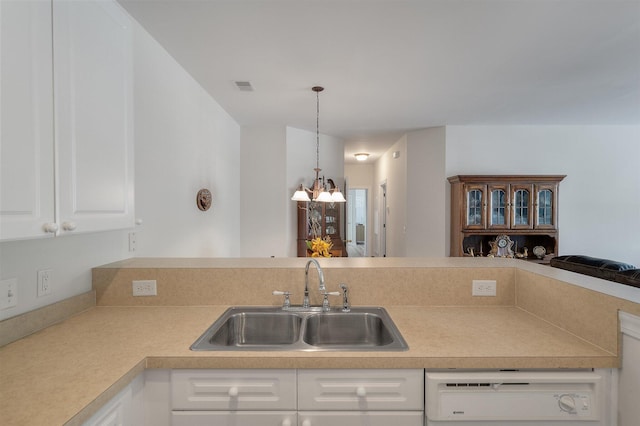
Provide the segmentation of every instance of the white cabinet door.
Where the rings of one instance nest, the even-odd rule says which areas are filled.
[[[366,411],[375,410],[422,411],[424,402],[423,369],[378,370],[374,369],[362,370],[298,370],[298,410],[349,410]]]
[[[136,426],[144,424],[144,409],[142,405],[145,384],[143,374],[134,377],[133,381],[120,391],[109,401],[87,420],[81,426]]]
[[[296,370],[248,370],[173,370],[171,374],[172,398],[172,410],[228,410],[232,411],[245,410],[296,410]]]
[[[51,40],[51,0],[36,0],[27,2],[13,1],[0,1],[0,135],[0,240],[7,240],[39,237],[47,235],[44,229],[45,224],[54,222],[54,160],[53,115],[52,51]]]
[[[88,420],[82,426],[126,426],[132,424],[131,420],[132,405],[132,386],[129,385],[112,399]]]
[[[77,1],[53,0],[53,13],[55,113],[55,135],[57,151],[57,173],[58,219],[61,234],[69,232],[87,232],[132,227],[134,222],[133,201],[133,134],[132,111],[132,32],[130,18],[115,1],[107,0]]]
[[[351,412],[300,412],[298,416],[298,426],[397,426],[422,426],[424,421],[423,412],[374,412],[376,411],[364,412],[353,411]]]
[[[254,412],[196,411],[174,411],[172,414],[172,426],[275,426],[297,426],[297,416],[296,412],[278,412],[258,411]]]

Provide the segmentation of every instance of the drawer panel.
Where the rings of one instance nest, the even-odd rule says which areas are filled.
[[[422,411],[424,406],[424,371],[420,369],[409,369],[387,370],[363,369],[365,370],[298,370],[298,410],[330,410],[334,411],[347,410],[356,410],[360,411],[377,410]]]
[[[296,370],[258,370],[244,369],[242,370],[173,370],[171,375],[172,399],[172,410],[296,410]]]
[[[329,411],[325,412],[300,412],[298,415],[298,426],[387,426],[391,425],[396,426],[423,426],[424,421],[423,412],[398,412],[394,411],[360,412],[356,411],[334,412]]]
[[[256,411],[252,412],[204,411],[173,411],[171,417],[171,426],[210,426],[219,425],[258,426],[297,426],[297,416],[296,412],[268,412]]]

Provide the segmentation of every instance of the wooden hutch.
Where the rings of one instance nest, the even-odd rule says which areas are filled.
[[[298,223],[297,257],[307,257],[307,241],[319,236],[323,238],[327,236],[331,238],[333,245],[331,252],[332,257],[347,257],[347,252],[340,234],[341,226],[341,216],[343,203],[311,202],[297,201]]]
[[[558,253],[559,240],[558,215],[558,196],[559,184],[566,175],[458,175],[447,178],[451,185],[451,256],[487,256],[498,236],[505,235],[513,242],[513,250],[516,256],[534,260],[550,256]]]

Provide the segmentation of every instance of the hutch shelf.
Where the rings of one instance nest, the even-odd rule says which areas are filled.
[[[538,261],[558,253],[559,240],[558,215],[558,195],[559,185],[566,175],[457,175],[448,178],[451,185],[451,238],[450,255],[455,257],[466,256],[487,256],[491,250],[491,246],[498,236],[505,235],[513,242],[512,250],[515,256]]]

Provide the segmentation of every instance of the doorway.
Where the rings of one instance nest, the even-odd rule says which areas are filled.
[[[379,242],[379,251],[378,255],[382,257],[386,257],[387,251],[386,245],[387,241],[386,227],[387,219],[387,184],[386,180],[380,184],[381,197],[380,202],[380,211],[381,209],[380,217]]]
[[[347,207],[348,211],[348,217],[347,221],[348,225],[347,234],[347,252],[349,257],[363,257],[367,256],[368,249],[367,232],[368,228],[367,219],[367,189],[350,189],[348,195],[349,202]]]

